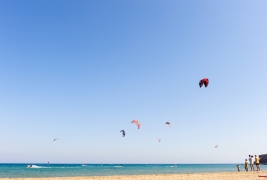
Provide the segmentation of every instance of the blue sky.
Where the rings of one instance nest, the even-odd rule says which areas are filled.
[[[1,0],[0,5],[0,141],[0,162],[28,162],[75,163],[227,163],[242,162],[250,154],[260,154],[267,153],[267,144],[264,139],[267,135],[266,127],[267,57],[267,31],[266,16],[267,2],[263,0],[253,1],[208,0],[200,1],[162,1],[158,0],[112,1],[32,1],[15,1]],[[208,88],[199,88],[198,81],[206,76],[211,80]],[[134,119],[140,120],[142,126],[140,130],[130,122]],[[120,129],[125,129],[126,137],[121,137]],[[171,122],[173,127],[164,126],[165,121]],[[55,138],[60,138],[56,145],[51,141]],[[162,138],[161,142],[157,143],[157,138]],[[218,149],[213,148],[218,143]]]

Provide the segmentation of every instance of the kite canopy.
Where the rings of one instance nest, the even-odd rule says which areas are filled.
[[[205,79],[200,80],[199,84],[200,88],[203,86],[203,83],[205,87],[207,87],[209,83],[209,79],[207,78],[203,78]]]
[[[161,138],[156,139],[160,142],[161,140]]]
[[[57,138],[56,138],[53,140],[54,144],[56,140],[60,140]]]
[[[125,135],[125,131],[123,130],[119,131],[122,132],[122,137],[126,136]]]
[[[218,148],[218,145],[216,145],[215,148]]]
[[[138,120],[132,120],[131,123],[135,123],[137,126],[139,130],[141,125]]]
[[[173,125],[169,122],[164,123],[170,126],[168,127],[171,127]]]

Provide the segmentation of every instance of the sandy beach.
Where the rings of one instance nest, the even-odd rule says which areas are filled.
[[[238,180],[251,180],[266,179],[264,178],[258,177],[258,175],[267,175],[267,171],[263,171],[259,172],[233,172],[211,173],[199,173],[191,174],[193,173],[183,174],[173,174],[151,175],[140,175],[118,176],[100,176],[78,177],[64,177],[42,178],[3,178],[3,180],[8,180],[12,179],[17,180],[127,180],[131,179],[142,180],[178,180],[176,179],[183,180],[229,180],[233,179]]]

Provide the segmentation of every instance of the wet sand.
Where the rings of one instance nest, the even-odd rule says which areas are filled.
[[[267,179],[258,177],[258,175],[267,175],[267,171],[262,171],[260,172],[232,172],[210,173],[193,173],[179,174],[175,174],[145,175],[139,175],[117,176],[99,176],[77,177],[61,177],[41,178],[1,178],[1,180],[11,180],[9,179],[18,180],[252,180]]]

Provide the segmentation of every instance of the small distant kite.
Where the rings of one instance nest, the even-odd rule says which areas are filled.
[[[157,142],[161,142],[161,138],[156,139],[159,141]]]
[[[170,126],[168,127],[172,127],[172,124],[169,122],[164,123]]]
[[[123,130],[119,131],[122,132],[122,137],[125,137],[125,131]]]
[[[132,120],[131,123],[135,123],[137,126],[139,130],[141,125],[138,120]]]
[[[218,144],[214,146],[216,147],[214,148],[218,148]]]
[[[57,138],[56,138],[53,140],[54,144],[56,140],[60,140]]]
[[[200,88],[203,86],[203,83],[205,87],[207,87],[209,83],[209,79],[207,78],[203,78],[205,79],[200,80],[199,84]]]

